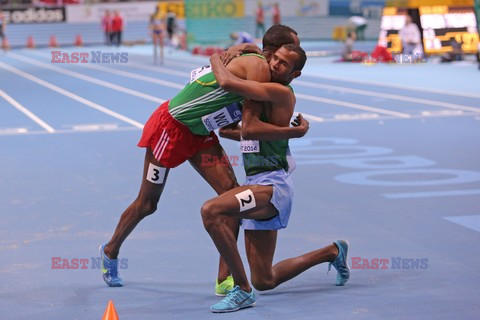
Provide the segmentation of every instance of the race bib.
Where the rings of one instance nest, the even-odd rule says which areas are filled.
[[[203,123],[205,127],[209,132],[224,126],[240,121],[242,117],[241,111],[239,103],[234,103],[230,105],[212,113],[204,116],[201,118]]]
[[[205,66],[192,70],[190,76],[190,83],[191,83],[197,80],[204,75],[208,74],[208,73],[212,72],[211,66],[210,65],[206,65],[208,66]]]
[[[260,142],[257,140],[241,140],[240,143],[240,148],[242,153],[259,153],[260,151]]]

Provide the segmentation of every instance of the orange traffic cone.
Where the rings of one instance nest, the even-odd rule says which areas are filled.
[[[103,316],[102,320],[119,320],[119,318],[115,308],[112,300],[111,299],[108,303],[107,307]]]
[[[49,47],[58,47],[58,43],[55,35],[51,35],[49,43]]]
[[[77,34],[75,40],[75,46],[81,46],[79,47],[83,46],[83,40],[81,35],[79,34]]]
[[[29,36],[27,39],[27,48],[31,48],[31,49],[35,48],[35,44],[33,36]]]
[[[2,46],[4,50],[8,50],[10,49],[10,45],[9,41],[7,37],[4,37],[2,42]]]

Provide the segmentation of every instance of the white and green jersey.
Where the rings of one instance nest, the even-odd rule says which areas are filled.
[[[191,76],[190,83],[185,86],[183,90],[174,97],[169,103],[168,108],[171,115],[176,119],[187,126],[194,134],[201,135],[209,135],[211,131],[216,129],[241,120],[241,111],[239,103],[243,101],[243,97],[238,95],[226,92],[220,87],[217,82],[210,66],[204,66],[191,72]]]

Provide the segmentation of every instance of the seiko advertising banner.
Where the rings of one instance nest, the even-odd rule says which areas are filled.
[[[278,3],[280,11],[282,17],[294,17],[317,16],[328,16],[329,2],[328,0],[264,0],[261,2],[264,10],[264,14],[268,17],[272,14],[274,4]],[[258,1],[247,0],[245,3],[245,16],[255,16],[258,6]]]

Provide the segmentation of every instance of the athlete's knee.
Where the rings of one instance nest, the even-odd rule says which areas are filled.
[[[220,220],[220,216],[221,212],[216,202],[212,199],[207,201],[202,205],[201,209],[201,213],[202,219],[204,226],[207,231],[214,227],[218,224]]]
[[[261,291],[271,290],[277,286],[273,278],[263,277],[258,277],[252,276],[251,281],[252,285],[256,290]]]
[[[154,213],[157,209],[158,199],[147,198],[141,199],[143,198],[137,198],[135,205],[137,214],[142,218],[143,218]]]

